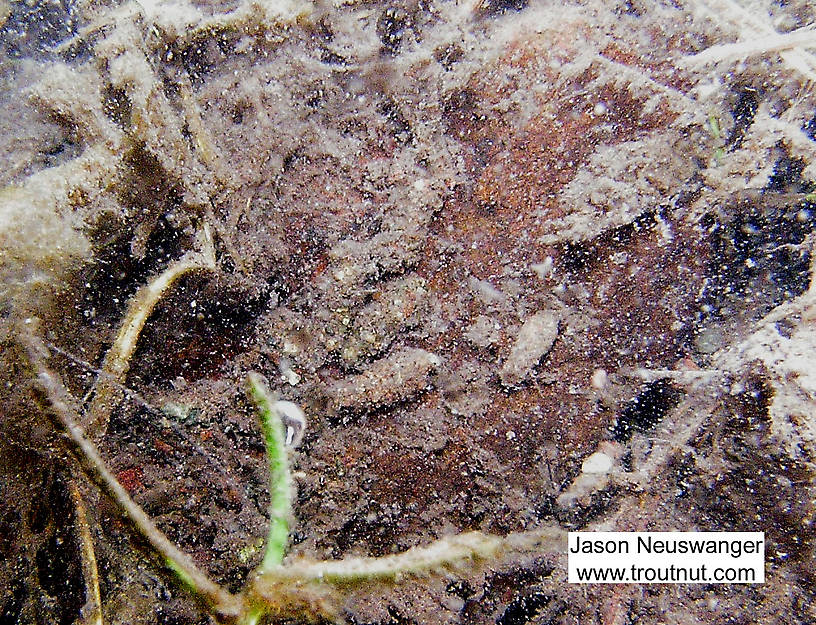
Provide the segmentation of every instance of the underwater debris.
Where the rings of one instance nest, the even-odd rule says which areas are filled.
[[[430,377],[441,364],[441,359],[433,353],[417,348],[406,348],[398,351],[371,364],[363,373],[347,377],[332,384],[326,390],[330,402],[332,413],[352,415],[369,412],[382,407],[409,400],[429,387]]]

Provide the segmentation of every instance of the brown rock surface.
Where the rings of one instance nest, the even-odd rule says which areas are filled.
[[[241,384],[249,371],[263,371],[278,394],[303,406],[310,423],[293,461],[299,474],[291,552],[315,558],[390,554],[466,529],[505,534],[556,522],[566,529],[765,531],[769,543],[764,586],[690,585],[579,586],[566,584],[566,552],[544,553],[351,591],[342,600],[343,615],[351,624],[813,623],[814,467],[813,292],[810,287],[816,156],[816,100],[807,83],[814,61],[801,49],[694,67],[681,58],[715,45],[756,38],[775,23],[782,32],[814,22],[808,3],[731,2],[468,2],[295,4],[217,3],[165,2],[48,4],[0,3],[0,130],[0,218],[4,398],[0,435],[0,623],[74,623],[84,602],[74,514],[66,486],[72,469],[47,422],[14,336],[28,319],[56,349],[51,362],[77,399],[86,396],[133,292],[192,246],[204,222],[214,230],[218,271],[185,277],[151,315],[125,381],[131,396],[115,409],[100,449],[125,487],[167,533],[219,582],[237,589],[260,558],[267,494],[263,443]],[[113,505],[82,480],[100,567],[105,623],[206,623],[208,618],[127,532]],[[581,474],[582,462],[599,449],[615,461],[609,473]],[[53,243],[47,249],[17,231],[42,220]],[[21,188],[35,220],[22,219]]]

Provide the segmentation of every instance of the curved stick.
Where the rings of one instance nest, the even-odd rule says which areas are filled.
[[[89,409],[89,417],[86,428],[95,440],[99,440],[105,433],[113,408],[130,366],[130,360],[137,346],[139,336],[148,318],[169,288],[181,277],[187,273],[199,270],[214,270],[216,265],[213,244],[209,226],[205,223],[202,236],[202,251],[189,253],[169,266],[151,282],[139,289],[129,302],[128,310],[113,343],[106,354],[102,366],[103,375],[98,377],[94,390],[94,396]]]
[[[78,534],[82,568],[83,581],[85,588],[85,605],[83,609],[85,615],[82,621],[83,625],[103,625],[101,596],[99,586],[98,570],[93,541],[87,518],[87,510],[75,479],[71,478],[68,485],[69,492],[74,508],[76,530]]]

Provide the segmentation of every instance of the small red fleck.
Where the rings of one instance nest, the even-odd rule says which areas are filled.
[[[173,452],[173,447],[169,444],[159,438],[154,438],[154,447],[159,451],[167,454]]]
[[[702,368],[689,356],[687,355],[679,360],[674,364],[674,369],[678,371],[698,371]]]
[[[142,481],[143,473],[141,468],[137,467],[131,467],[133,468],[126,469],[117,473],[116,477],[119,482],[127,491],[131,493],[139,489],[143,489],[144,485]]]

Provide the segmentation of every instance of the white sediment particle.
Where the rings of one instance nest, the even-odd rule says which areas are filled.
[[[601,368],[597,368],[593,373],[591,379],[591,383],[592,387],[599,390],[605,387],[608,380],[608,376],[606,370]]]
[[[614,469],[624,452],[624,448],[620,444],[610,441],[602,441],[595,452],[583,460],[581,472],[567,489],[558,496],[556,503],[560,509],[567,510],[581,502],[587,504],[594,493],[598,492],[606,487],[614,477]]]
[[[547,256],[542,262],[530,265],[530,267],[536,274],[542,280],[548,277],[552,274],[554,262],[552,256]]]
[[[474,321],[465,333],[465,336],[469,342],[478,347],[486,348],[496,344],[500,339],[500,326],[489,317],[485,315],[480,315]]]
[[[601,474],[608,473],[611,469],[613,465],[613,459],[605,453],[599,452],[595,452],[585,459],[582,465],[582,473],[596,473]]]
[[[286,357],[280,359],[278,366],[279,371],[283,379],[287,381],[292,386],[296,385],[301,381],[301,377],[292,367],[292,362]]]
[[[469,280],[469,285],[476,298],[484,304],[489,304],[502,302],[506,300],[507,296],[489,282],[485,280],[480,280],[472,276]]]
[[[379,406],[385,406],[405,400],[418,394],[428,386],[430,376],[441,364],[440,358],[434,354],[425,350],[416,348],[406,348],[375,362],[363,373],[348,377],[335,383],[329,387],[328,392],[335,411],[363,412]]]
[[[526,379],[540,360],[551,348],[558,334],[558,318],[553,311],[544,310],[536,313],[526,320],[522,326],[510,354],[501,369],[500,376],[502,383],[507,386],[516,386]]]

